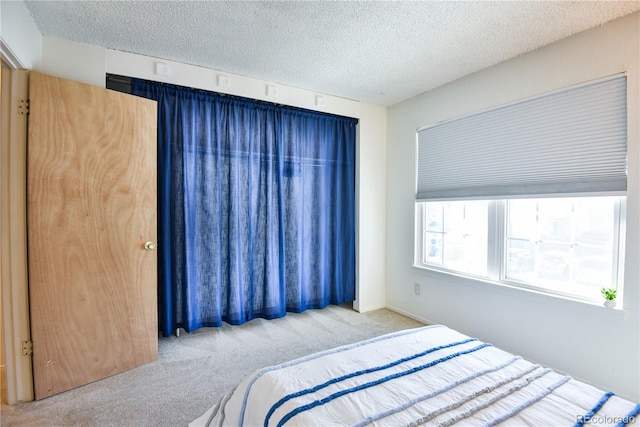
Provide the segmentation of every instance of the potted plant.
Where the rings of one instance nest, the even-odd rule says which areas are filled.
[[[617,290],[613,288],[611,288],[607,289],[603,287],[601,290],[601,293],[605,299],[604,303],[604,307],[611,308],[615,307],[616,303],[615,298],[616,298]]]

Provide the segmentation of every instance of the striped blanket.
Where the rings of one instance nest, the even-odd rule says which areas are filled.
[[[637,421],[640,406],[619,397],[535,364],[440,325],[403,331],[318,353],[282,364],[262,369],[249,376],[231,393],[190,425],[195,426],[274,426],[290,425],[327,426],[341,425],[360,426],[476,425],[481,426],[507,425],[522,426],[640,425]]]

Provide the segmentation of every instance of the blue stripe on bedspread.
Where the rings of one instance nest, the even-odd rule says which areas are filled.
[[[335,399],[350,393],[358,391],[381,384],[381,383],[408,375],[412,374],[418,371],[423,370],[463,355],[475,352],[492,345],[487,342],[476,347],[467,350],[461,351],[419,366],[381,378],[377,380],[362,384],[348,389],[342,390],[326,397],[296,408],[285,415],[277,425],[280,427],[290,419],[300,413],[325,404]]]
[[[483,375],[501,370],[511,365],[522,358],[518,356],[514,356],[502,364],[480,371],[474,373],[455,382],[451,383],[444,387],[408,401],[401,405],[368,417],[362,421],[352,426],[353,427],[363,427],[381,419],[402,411],[422,401],[429,399],[446,392],[464,383],[466,383]]]
[[[443,325],[430,325],[424,327],[399,331],[394,333],[376,337],[363,341],[313,354],[307,356],[302,358],[291,361],[278,365],[265,368],[256,374],[248,384],[244,395],[239,418],[239,427],[243,426],[247,403],[249,394],[254,383],[263,375],[269,372],[302,363],[328,355],[373,343],[393,338],[412,334],[424,331],[424,330],[443,327]]]
[[[640,413],[640,404],[637,404],[634,409],[629,412],[626,417],[617,424],[616,427],[623,427],[628,424],[634,423],[635,421],[635,417],[637,417]]]
[[[585,415],[580,417],[574,426],[575,427],[581,427],[593,417],[602,407],[609,399],[615,393],[609,391],[604,394],[592,409]]]
[[[315,392],[336,383],[365,374],[372,373],[387,369],[408,361],[421,357],[439,350],[445,349],[475,341],[477,341],[477,338],[468,338],[468,339],[439,346],[396,360],[387,364],[374,367],[357,371],[337,377],[316,386],[287,395],[282,398],[272,406],[265,417],[264,426],[266,427],[271,416],[278,408],[291,399]]]
[[[548,368],[539,370],[539,365],[535,370],[534,374],[519,381],[510,387],[479,404],[476,404],[466,411],[455,416],[439,424],[439,427],[447,427],[455,423],[473,415],[479,411],[488,407],[511,394],[520,390],[531,384],[534,381],[553,371]],[[484,392],[482,389],[478,395],[473,394],[469,396],[461,401],[451,406],[458,407],[458,403],[462,403],[463,404],[475,398]],[[488,387],[486,392],[491,392],[498,388]],[[525,405],[512,414],[516,413],[528,406],[529,405]],[[538,399],[530,401],[532,403],[538,400]]]
[[[440,424],[440,426],[448,426],[457,422],[474,414],[478,411],[487,407],[501,399],[507,395],[524,387],[534,381],[552,371],[549,369],[543,369],[538,365],[531,365],[528,369],[504,379],[490,386],[486,386],[461,398],[457,401],[429,413],[409,424],[409,427],[414,427],[425,423],[433,418],[450,411],[456,409],[483,394],[492,392],[504,385],[517,379],[521,380],[505,391],[501,392],[489,399],[484,400],[481,404],[476,404],[466,411],[448,419]],[[534,372],[531,376],[521,379],[526,375]]]
[[[542,392],[519,405],[514,408],[501,416],[496,418],[489,422],[483,425],[485,427],[491,427],[496,425],[514,416],[521,411],[532,405],[545,397],[551,393],[557,388],[561,386],[572,378],[569,376],[563,376],[560,380],[549,386],[545,388]]]

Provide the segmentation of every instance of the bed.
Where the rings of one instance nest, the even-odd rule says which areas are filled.
[[[192,422],[189,426],[271,426],[294,425],[319,426],[407,426],[430,425],[486,426],[503,425],[523,426],[638,425],[639,405],[528,361],[441,325],[434,325],[397,332],[322,352],[254,372],[207,412]]]

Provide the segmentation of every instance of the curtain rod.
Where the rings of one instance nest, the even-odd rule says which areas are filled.
[[[131,82],[131,77],[118,75],[111,74],[107,74],[107,80],[113,81],[113,82],[130,84]]]
[[[313,113],[317,113],[338,118],[354,119],[359,121],[359,119],[352,117],[344,116],[337,114],[314,110],[302,107],[298,107],[259,99],[245,97],[238,95],[228,94],[222,93],[207,89],[194,88],[192,87],[179,85],[172,83],[156,81],[152,82],[164,85],[179,87],[185,89],[195,92],[206,92],[213,93],[221,97],[227,97],[243,100],[251,100],[278,107],[286,108],[303,111],[301,112],[307,111]],[[132,77],[112,74],[107,73],[106,76],[107,81],[109,81],[122,84],[131,85]],[[137,78],[141,80],[147,80],[145,79]]]

